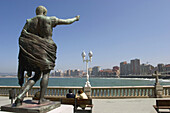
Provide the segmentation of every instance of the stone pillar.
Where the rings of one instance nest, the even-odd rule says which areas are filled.
[[[83,87],[84,89],[84,91],[88,97],[89,98],[91,98],[91,87]]]
[[[155,94],[154,94],[156,98],[162,98],[163,94],[163,86],[161,86],[159,82],[159,78],[160,74],[159,75],[157,71],[154,72],[156,73],[152,75],[155,76],[155,86],[154,84],[155,88]]]
[[[155,97],[158,98],[162,98],[163,94],[163,86],[162,86],[159,84],[155,84]]]

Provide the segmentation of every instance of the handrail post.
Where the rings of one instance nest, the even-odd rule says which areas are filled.
[[[155,71],[155,74],[152,75],[155,76],[155,83],[154,87],[155,85],[155,90],[154,94],[156,98],[162,98],[163,94],[163,86],[160,85],[159,80],[159,76],[162,75],[157,73],[159,72]]]
[[[88,97],[89,98],[91,98],[91,87],[83,87],[84,91]]]

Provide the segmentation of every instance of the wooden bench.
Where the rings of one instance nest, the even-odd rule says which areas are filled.
[[[156,100],[156,105],[153,105],[153,106],[158,113],[165,113],[165,111],[161,112],[160,109],[169,109],[170,110],[170,100]],[[168,112],[166,113],[170,113],[170,111],[166,111]]]
[[[66,104],[75,106],[74,107],[74,113],[76,113],[82,111],[83,111],[83,113],[86,111],[86,112],[91,113],[92,113],[92,109],[93,105],[92,103],[92,99],[80,99],[74,98],[76,99],[72,98],[61,98],[61,104]],[[82,105],[86,105],[86,107],[90,107],[90,110],[84,109],[76,109]]]

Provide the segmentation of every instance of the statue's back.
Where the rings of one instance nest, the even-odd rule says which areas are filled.
[[[31,19],[29,19],[27,20],[28,28],[27,26],[27,31],[30,33],[37,35],[42,38],[51,39],[52,35],[52,23],[50,17],[39,15]]]

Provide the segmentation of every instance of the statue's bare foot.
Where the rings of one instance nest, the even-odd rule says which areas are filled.
[[[23,100],[18,98],[15,100],[15,106],[19,106],[22,105]]]
[[[46,103],[44,102],[49,102],[51,100],[49,100],[42,98],[44,99],[40,99],[38,103],[39,104]]]

